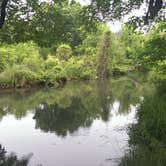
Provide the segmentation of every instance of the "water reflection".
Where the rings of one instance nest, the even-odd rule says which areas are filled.
[[[112,105],[113,101],[110,100],[114,98],[111,98],[111,93],[113,92],[109,92],[108,89],[109,89],[106,80],[101,81],[103,80],[97,82],[97,96],[99,105],[102,112],[101,116],[102,120],[107,121],[109,120],[110,106]]]
[[[0,95],[0,118],[7,114],[14,114],[17,119],[19,119],[26,116],[27,111],[41,109],[38,107],[42,104],[50,106],[52,105],[56,105],[55,107],[63,108],[66,109],[73,106],[73,104],[79,102],[73,107],[78,107],[81,109],[87,110],[89,112],[95,112],[94,115],[100,113],[101,117],[101,112],[105,112],[106,114],[104,119],[107,121],[109,110],[115,101],[118,101],[120,104],[119,109],[119,113],[127,113],[130,109],[130,105],[136,105],[140,100],[140,96],[143,96],[144,93],[147,93],[146,88],[142,87],[136,87],[129,81],[125,78],[121,78],[120,80],[111,80],[103,83],[87,82],[81,82],[71,83],[61,89],[53,89],[24,92],[2,93]],[[78,105],[82,103],[81,107]]]
[[[49,104],[45,102],[41,103],[39,107],[35,109],[34,119],[36,120],[36,128],[40,128],[42,130],[46,132],[56,132],[57,135],[66,136],[68,132],[72,133],[80,127],[90,127],[94,119],[99,118],[106,122],[109,121],[110,115],[110,111],[116,101],[120,102],[117,114],[130,111],[130,106],[139,102],[139,96],[135,96],[134,97],[135,93],[127,92],[127,95],[121,91],[121,95],[114,92],[113,85],[109,90],[109,86],[108,82],[97,82],[97,84],[87,85],[81,85],[72,89],[66,89],[64,93],[64,89],[60,92],[58,97],[54,104]],[[125,97],[120,97],[123,96]]]
[[[0,143],[4,142],[10,147],[16,148],[19,153],[25,153],[33,152],[38,157],[36,158],[32,157],[31,164],[42,163],[44,165],[54,166],[56,161],[58,166],[62,166],[69,165],[73,166],[85,160],[86,163],[82,162],[81,166],[85,165],[90,166],[103,164],[100,162],[106,159],[108,154],[112,155],[115,158],[122,157],[128,138],[125,125],[132,122],[134,118],[134,113],[135,107],[140,101],[140,97],[147,93],[148,93],[148,88],[143,86],[136,86],[126,78],[121,78],[116,80],[108,80],[105,82],[75,82],[67,84],[64,88],[54,89],[49,89],[25,92],[17,92],[0,94],[0,128],[2,130],[4,140],[0,138]],[[7,129],[17,131],[17,135],[6,133]],[[118,165],[113,161],[107,161],[107,164]],[[50,145],[50,141],[56,141],[56,143],[51,143],[52,145],[56,144],[56,148]],[[16,140],[15,141],[16,146],[13,146],[11,141]],[[70,151],[78,158],[69,155]],[[67,155],[66,159],[66,163],[64,163],[64,155]],[[10,135],[12,135],[12,140],[10,138],[4,139]],[[25,152],[21,149],[25,144]],[[56,154],[56,156],[50,156],[50,150],[52,154]],[[95,153],[94,158],[90,155]],[[87,152],[83,155],[79,153]],[[121,126],[123,130],[119,129]],[[41,158],[42,162],[38,159]],[[45,157],[45,161],[42,160]]]
[[[3,148],[1,144],[0,147],[0,166],[27,166],[31,157],[32,157],[32,154],[30,154],[21,158],[22,159],[18,159],[17,155],[15,153],[7,154],[7,152],[4,147]]]
[[[72,133],[77,130],[80,126],[85,127],[86,127],[90,126],[93,120],[93,118],[95,115],[96,114],[92,115],[88,114],[88,111],[85,109],[83,104],[80,99],[76,98],[72,98],[74,99],[71,99],[71,105],[65,108],[61,108],[56,104],[49,105],[47,104],[42,104],[42,108],[40,107],[36,109],[34,117],[33,117],[36,121],[36,128],[40,128],[42,130],[46,132],[56,132],[57,135],[66,136],[68,132],[71,133]]]

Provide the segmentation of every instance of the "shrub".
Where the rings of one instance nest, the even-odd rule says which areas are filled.
[[[76,59],[78,60],[71,58],[70,61],[67,62],[64,69],[65,72],[67,77],[70,78],[80,78],[80,77],[82,73],[83,62],[84,61],[80,60]]]
[[[57,80],[60,76],[62,76],[61,72],[63,71],[62,67],[60,66],[54,66],[52,69],[43,71],[41,75],[41,76],[40,80],[46,83],[46,84],[51,83],[51,84],[55,84]]]
[[[155,87],[156,85],[161,92],[166,92],[166,61],[162,61],[157,64],[155,66],[151,72],[150,73],[149,82],[155,83]]]
[[[132,126],[131,130],[130,131],[130,142],[134,144],[147,145],[150,147],[155,147],[157,143],[158,144],[165,144],[166,136],[166,120],[165,122],[166,116],[166,110],[165,112],[166,106],[165,97],[166,97],[164,92],[158,91],[158,88],[156,92],[156,93],[150,96],[146,96],[143,101],[138,108],[137,117],[138,122]]]
[[[15,55],[16,55],[17,59],[17,63],[22,63],[22,61],[26,58],[30,57],[31,56],[39,56],[39,49],[37,45],[32,42],[28,42],[30,43],[22,43],[16,44],[11,46],[13,50],[13,52],[10,52]]]
[[[0,72],[4,71],[4,70],[8,65],[12,65],[16,60],[16,57],[14,55],[10,55],[9,51],[4,47],[0,47]]]
[[[34,72],[25,67],[26,66],[20,65],[13,65],[15,66],[9,67],[4,71],[1,73],[0,74],[0,86],[3,87],[22,87],[28,84],[30,85],[31,84],[37,82],[38,78],[37,74]]]
[[[38,49],[39,49],[34,43],[30,42],[28,43],[22,43],[10,45],[1,45],[0,50],[0,71],[2,71],[8,66],[12,66],[14,64],[21,64],[24,60],[26,58],[32,58],[32,60],[35,56],[39,57],[39,53]]]
[[[32,71],[36,72],[40,72],[42,64],[44,63],[44,60],[38,55],[31,55],[31,56],[24,58],[23,63],[22,64],[26,67]]]
[[[60,60],[64,60],[67,61],[72,55],[72,50],[70,46],[65,44],[63,44],[59,46],[56,51],[56,55]]]
[[[50,48],[42,47],[40,49],[39,47],[39,52],[41,56],[42,56],[44,60],[46,60],[48,55],[49,55],[50,51]]]
[[[63,66],[61,62],[57,59],[54,57],[49,55],[47,58],[47,59],[42,65],[41,79],[39,79],[47,84],[48,83],[55,84],[56,81],[59,76],[60,78],[60,74],[61,75],[63,70]]]
[[[43,64],[42,66],[44,70],[52,69],[54,67],[60,64],[60,61],[54,57],[49,55],[47,58],[47,59]]]
[[[89,62],[84,59],[86,58],[77,59],[79,58],[71,58],[70,61],[67,62],[65,66],[64,71],[65,73],[67,78],[75,79],[79,78],[83,79],[87,79],[91,78],[94,74],[95,76],[95,68],[91,67],[93,66],[92,63],[87,63]]]

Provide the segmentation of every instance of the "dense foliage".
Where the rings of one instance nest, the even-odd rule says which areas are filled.
[[[124,26],[119,35],[111,33],[107,35],[110,41],[110,44],[104,43],[104,34],[109,30],[106,26],[100,23],[99,22],[95,32],[88,32],[83,30],[86,34],[81,43],[77,46],[73,47],[72,42],[61,43],[59,40],[59,45],[54,43],[51,47],[42,47],[30,41],[25,43],[20,42],[20,43],[11,44],[1,43],[0,46],[0,85],[2,88],[17,87],[28,87],[32,85],[56,85],[62,78],[66,80],[77,79],[91,79],[96,77],[98,71],[99,67],[102,69],[105,62],[107,62],[106,69],[107,67],[108,74],[119,75],[131,72],[135,70],[150,71],[152,80],[159,80],[165,82],[166,57],[165,52],[166,34],[165,30],[166,24],[162,22],[155,25],[148,33],[144,34],[140,32],[135,32],[131,26]],[[106,50],[105,48],[107,44],[108,49]],[[101,57],[106,54],[105,58]],[[45,40],[49,42],[49,39]]]
[[[163,90],[163,85],[155,90],[149,95],[146,94],[144,99],[140,104],[137,111],[137,123],[132,125],[130,128],[129,133],[130,138],[129,141],[131,148],[125,155],[122,159],[120,163],[120,166],[137,166],[141,165],[156,166],[164,166],[166,163],[166,151],[165,147],[166,141],[166,120],[165,122],[166,116],[166,105],[165,100],[166,96],[165,90]],[[160,88],[162,88],[162,92],[161,90]]]
[[[148,22],[159,20],[164,20],[166,19],[165,15],[165,11],[164,11],[166,4],[164,0],[149,0],[145,1],[141,0],[124,1],[110,0],[93,0],[91,1],[85,1],[87,7],[84,8],[84,11],[81,16],[86,16],[90,19],[93,18],[104,21],[107,20],[119,19],[122,18],[127,15],[131,15],[130,20],[136,25],[137,25],[141,26],[144,21],[144,24],[148,24]],[[2,27],[5,21],[5,17],[7,19],[12,15],[13,11],[16,13],[16,9],[19,13],[22,13],[27,19],[29,23],[31,17],[31,13],[36,12],[41,6],[40,7],[41,1],[39,0],[27,0],[23,1],[13,0],[1,0],[0,7],[0,28]],[[49,2],[52,4],[74,3],[76,1],[72,0],[70,1],[68,0],[53,0]],[[142,9],[140,8],[144,7],[144,11],[143,16],[133,16],[133,10],[138,9]],[[15,18],[20,18],[18,12]],[[41,8],[41,12],[45,10],[44,8]]]

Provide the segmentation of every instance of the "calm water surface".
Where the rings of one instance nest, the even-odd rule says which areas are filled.
[[[64,88],[54,89],[35,90],[27,92],[20,92],[0,93],[0,140],[1,148],[4,147],[7,152],[6,156],[16,155],[18,160],[26,160],[30,163],[24,165],[33,166],[41,165],[44,166],[114,166],[118,165],[125,152],[128,148],[128,136],[127,131],[129,125],[136,122],[136,108],[143,97],[146,89],[125,78],[123,78],[116,80],[111,80],[103,83],[89,82],[75,82],[67,84]]]

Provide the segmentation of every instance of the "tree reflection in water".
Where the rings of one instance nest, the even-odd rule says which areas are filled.
[[[139,103],[140,99],[140,94],[143,95],[143,92],[146,92],[143,87],[137,87],[131,82],[125,78],[114,80],[108,80],[97,82],[79,82],[68,84],[63,88],[55,89],[49,89],[34,91],[9,94],[2,94],[0,100],[0,119],[7,114],[12,114],[19,119],[25,116],[29,110],[33,110],[34,118],[36,122],[36,127],[46,132],[55,132],[57,135],[66,136],[68,132],[72,133],[80,127],[89,127],[96,118],[99,118],[106,122],[109,121],[110,116],[111,116],[110,112],[112,109],[115,102],[119,103],[119,107],[117,111],[118,114],[127,114],[130,110],[130,106]]]
[[[103,81],[100,81],[96,83],[80,84],[75,87],[65,87],[62,91],[58,91],[55,95],[56,100],[50,104],[47,102],[43,102],[35,111],[34,118],[36,121],[36,128],[40,128],[42,130],[46,132],[55,132],[57,135],[66,136],[68,132],[71,133],[75,132],[80,127],[89,127],[92,123],[94,119],[99,118],[106,122],[109,121],[110,116],[110,112],[113,106],[116,101],[119,103],[119,107],[118,114],[129,112],[131,105],[135,105],[139,102],[140,98],[140,93],[139,89],[134,86],[130,81],[123,80],[119,82],[111,83],[107,80]],[[128,87],[128,89],[125,88]]]
[[[54,133],[59,136],[64,137],[77,131],[81,127],[90,127],[95,119],[99,119],[105,122],[111,121],[111,117],[114,112],[114,104],[119,103],[115,113],[119,115],[122,114],[128,114],[131,110],[131,106],[135,106],[141,101],[140,97],[142,97],[149,92],[148,88],[144,85],[140,86],[136,86],[131,82],[125,78],[121,78],[116,80],[109,80],[101,82],[78,82],[68,83],[64,88],[54,89],[45,89],[34,91],[13,93],[0,94],[0,120],[7,115],[14,115],[18,119],[26,117],[27,113],[31,112],[35,121],[36,128],[41,130],[45,132],[50,132]],[[128,166],[129,166],[130,161],[136,160],[142,151],[142,155],[148,154],[146,150],[144,154],[144,151],[139,147],[126,154],[122,159],[120,164],[124,166],[127,160]],[[16,163],[22,162],[18,159],[16,155],[7,155],[1,146],[1,151],[7,159],[1,159],[1,163],[6,162],[8,158],[14,158]],[[23,157],[23,161],[25,162]]]
[[[0,146],[0,166],[28,166],[29,161],[32,156],[32,154],[30,154],[21,158],[22,159],[18,159],[17,155],[13,153],[12,153],[8,155],[7,152],[4,147],[3,148],[1,144]]]
[[[88,113],[85,109],[80,99],[75,97],[75,98],[72,99],[72,101],[71,105],[66,108],[61,108],[56,104],[47,105],[49,104],[43,104],[43,108],[37,108],[35,112],[34,118],[36,121],[36,128],[39,128],[46,132],[56,132],[57,135],[66,136],[68,132],[71,133],[72,133],[76,130],[81,126],[84,127],[88,127],[92,123],[93,119]]]
[[[97,89],[96,87],[97,95],[99,103],[102,113],[101,112],[101,117],[103,121],[108,121],[109,119],[110,110],[111,100],[112,98],[110,96],[111,94],[109,93],[108,82],[107,84],[106,80],[101,80],[97,82]]]
[[[109,93],[106,82],[98,82],[96,88],[94,89],[84,98],[85,95],[83,94],[80,96],[75,96],[70,98],[70,104],[65,107],[61,108],[57,103],[49,105],[45,103],[40,107],[36,109],[35,113],[34,118],[36,121],[36,128],[39,128],[46,132],[56,132],[57,135],[66,136],[68,132],[72,133],[77,130],[78,130],[79,127],[90,127],[94,119],[99,118],[100,118],[105,121],[109,121],[110,104],[110,100]],[[86,93],[86,91],[83,92]]]

